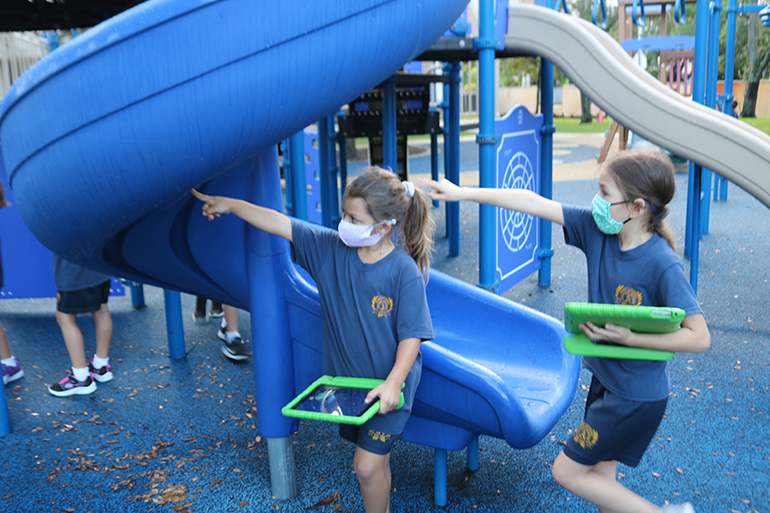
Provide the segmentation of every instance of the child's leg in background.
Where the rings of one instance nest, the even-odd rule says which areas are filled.
[[[56,311],[56,319],[60,327],[71,362],[73,369],[78,369],[87,368],[87,364],[85,354],[83,336],[76,322],[76,314],[69,314]]]
[[[109,351],[113,332],[113,325],[107,303],[102,303],[100,309],[93,313],[96,335],[96,356],[103,359],[107,359],[109,355]]]
[[[359,481],[364,502],[366,513],[389,513],[390,509],[391,472],[390,467],[390,453],[383,455],[373,453],[357,446],[354,459],[354,468]]]
[[[244,342],[239,332],[239,310],[235,307],[228,305],[223,305],[224,313],[220,328],[217,332],[217,337],[223,341],[222,348],[223,354],[228,358],[235,361],[242,361],[249,358],[250,352],[247,347],[247,343]]]
[[[657,507],[631,491],[616,481],[617,461],[607,461],[599,463],[593,466],[583,465],[574,461],[561,452],[555,460],[552,470],[553,477],[563,488],[596,505],[601,513],[659,513],[662,509]]]
[[[223,305],[224,311],[224,325],[226,332],[239,332],[239,312],[237,308],[229,305]]]
[[[11,359],[12,355],[8,342],[6,333],[1,323],[0,326],[0,360]]]
[[[2,369],[3,384],[5,385],[24,376],[24,373],[17,358],[14,358],[10,349],[5,331],[1,323],[0,325],[0,365]]]

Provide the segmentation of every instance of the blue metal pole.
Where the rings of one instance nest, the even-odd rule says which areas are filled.
[[[335,122],[334,115],[327,116],[328,122],[329,166],[329,185],[331,210],[330,214],[331,218],[332,226],[336,226],[340,223],[339,208],[338,185],[338,176],[337,155],[336,149],[337,143],[337,134],[335,130]]]
[[[180,292],[164,289],[164,297],[169,356],[176,360],[184,358],[186,353],[185,348],[184,333],[181,304],[181,297]]]
[[[281,408],[294,397],[293,354],[289,326],[286,292],[283,280],[283,270],[290,264],[288,242],[282,239],[247,224],[246,233],[247,276],[251,311],[259,314],[252,315],[252,341],[254,348],[254,376],[256,387],[260,433],[268,439],[268,447],[272,493],[280,500],[288,499],[297,495],[296,476],[290,436],[296,426],[295,421],[281,414]],[[247,201],[272,209],[281,210],[281,192],[276,148],[273,147],[243,164],[251,166],[250,181],[246,196]]]
[[[451,182],[459,185],[460,181],[460,94],[461,72],[462,68],[458,59],[447,66],[450,72],[449,119],[449,138],[451,142],[450,151],[448,157],[448,167],[445,172],[446,178]],[[458,256],[460,252],[460,244],[459,215],[460,207],[459,202],[446,203],[447,217],[447,227],[449,242],[449,256]]]
[[[328,118],[325,117],[317,122],[318,130],[319,168],[320,181],[321,213],[322,225],[331,228],[333,227],[331,210],[332,206],[329,161],[328,121]]]
[[[293,214],[297,219],[308,220],[307,189],[307,182],[305,162],[305,136],[303,130],[291,136],[289,142],[289,153],[291,165],[290,169],[291,181],[291,192],[290,197],[292,198]],[[284,166],[284,174],[287,170]]]
[[[136,310],[146,307],[143,288],[143,284],[136,282],[131,282],[129,285],[131,292],[132,308]]]
[[[436,133],[432,133],[430,136],[431,166],[431,177],[434,181],[438,181],[439,177],[438,166],[438,136]],[[433,207],[436,208],[440,205],[438,200],[432,200]]]
[[[450,120],[451,116],[449,104],[450,94],[450,87],[448,83],[443,84],[443,101],[441,104],[443,120],[443,128],[442,130],[444,146],[444,176],[448,180],[449,172],[449,157],[452,152],[452,142],[450,136]],[[448,238],[450,233],[450,228],[449,203],[445,203],[445,230]],[[451,63],[444,63],[444,72],[450,73]]]
[[[728,115],[732,115],[732,102],[734,98],[733,89],[736,28],[737,6],[737,0],[728,0],[725,57],[724,85],[725,105],[724,112]],[[728,180],[723,177],[719,177],[719,195],[718,200],[727,201],[728,184]]]
[[[479,438],[478,436],[469,443],[467,450],[467,468],[472,471],[477,471],[479,467]]]
[[[541,111],[544,117],[543,125],[541,129],[541,196],[551,199],[553,195],[553,135],[555,128],[553,115],[554,97],[554,64],[541,58],[541,84],[540,88],[541,100]],[[542,287],[549,287],[551,279],[551,258],[554,253],[552,246],[552,223],[540,218],[540,247],[539,256],[541,263],[538,278],[538,284]],[[554,9],[554,0],[548,0],[547,8]]]
[[[383,105],[382,109],[383,115],[383,161],[385,165],[390,167],[393,172],[397,173],[397,151],[396,102],[396,76],[391,76],[382,84],[383,98]]]
[[[711,0],[709,7],[709,16],[707,66],[704,104],[709,108],[714,108],[716,101],[716,95],[719,53],[719,45],[722,5],[720,0]],[[702,179],[703,192],[701,208],[701,237],[709,232],[711,186],[713,173],[709,169],[704,169]]]
[[[479,37],[474,40],[474,49],[478,52],[479,70],[479,133],[476,138],[479,149],[479,167],[480,171],[479,186],[485,188],[495,188],[495,172],[494,151],[498,136],[495,132],[494,120],[495,114],[495,95],[494,72],[495,49],[497,45],[494,28],[494,0],[479,0]],[[476,286],[493,292],[497,291],[499,283],[495,278],[495,206],[479,204],[479,281]]]
[[[0,392],[0,437],[3,437],[11,432],[11,428],[10,420],[7,402],[5,395],[5,386]]]
[[[347,183],[347,163],[346,142],[347,138],[340,134],[338,134],[339,156],[339,166],[340,188],[340,197],[344,197],[344,195]],[[337,117],[345,116],[345,111],[341,110],[337,112]]]
[[[690,161],[689,172],[687,212],[685,243],[685,257],[690,258],[690,282],[693,288],[697,293],[697,278],[699,258],[699,243],[701,230],[700,221],[702,190],[702,167]],[[707,62],[709,14],[709,0],[698,0],[696,6],[696,39],[694,57],[693,88],[693,100],[699,103],[704,104],[704,99]]]
[[[285,211],[290,216],[294,216],[293,184],[292,171],[292,159],[290,153],[290,139],[284,139],[279,145],[283,158],[282,162],[283,174],[285,182]]]
[[[444,507],[447,503],[447,457],[448,451],[445,449],[434,448],[434,502],[438,505]]]

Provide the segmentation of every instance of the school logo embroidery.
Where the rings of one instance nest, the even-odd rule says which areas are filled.
[[[372,440],[381,442],[386,443],[390,439],[392,435],[384,433],[378,431],[374,431],[370,429],[367,434]]]
[[[621,305],[639,306],[642,302],[642,293],[632,288],[620,285],[616,288],[615,295],[615,303]]]
[[[393,305],[393,300],[390,298],[382,296],[374,296],[371,303],[373,312],[378,317],[385,317],[389,316],[392,311]]]
[[[582,422],[576,432],[573,438],[582,448],[591,450],[595,446],[598,441],[599,436],[597,431],[594,430],[591,426],[584,422]]]

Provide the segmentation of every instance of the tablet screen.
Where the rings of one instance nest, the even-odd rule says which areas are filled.
[[[370,390],[366,389],[333,387],[325,385],[319,385],[303,398],[299,403],[294,406],[294,410],[324,413],[335,415],[343,415],[353,417],[357,417],[364,413],[368,408],[372,406],[372,403],[367,404],[364,401]]]

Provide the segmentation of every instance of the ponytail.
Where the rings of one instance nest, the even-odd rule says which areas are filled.
[[[430,256],[432,249],[432,235],[434,224],[432,217],[430,216],[428,199],[422,190],[415,188],[414,193],[410,200],[401,228],[401,232],[404,251],[408,253],[415,261],[423,274],[427,276],[430,265]]]

